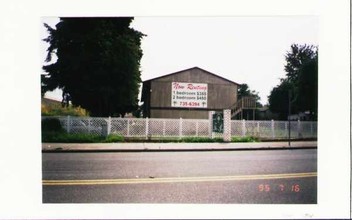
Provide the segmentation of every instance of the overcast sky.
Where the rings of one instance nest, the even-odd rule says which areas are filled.
[[[285,55],[292,43],[318,45],[318,18],[314,16],[269,16],[265,17],[135,17],[132,27],[147,35],[142,41],[143,57],[141,63],[141,76],[143,81],[149,79],[197,66],[235,82],[248,84],[251,90],[256,90],[261,98],[262,104],[266,104],[268,96],[273,87],[279,84],[281,78],[285,77],[284,67],[285,63]],[[43,18],[43,21],[53,26],[58,22],[58,18]],[[61,99],[60,93],[55,92],[46,96],[52,98]],[[44,61],[47,44],[43,41],[42,46]],[[43,38],[47,35],[46,29],[42,27]]]

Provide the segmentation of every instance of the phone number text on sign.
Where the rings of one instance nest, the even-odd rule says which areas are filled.
[[[190,83],[172,82],[171,87],[171,106],[174,107],[200,108],[207,108],[207,103],[208,85],[206,84],[194,83]]]

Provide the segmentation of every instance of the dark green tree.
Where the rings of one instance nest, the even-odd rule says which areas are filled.
[[[289,90],[292,90],[292,84],[286,79],[287,80],[282,79],[280,84],[272,89],[272,90],[268,98],[269,104],[269,108],[271,112],[278,113],[279,119],[282,120],[287,120],[288,112],[288,108],[289,104],[288,100],[289,94]],[[291,112],[295,112],[294,110]]]
[[[308,45],[301,45],[293,44],[290,51],[285,55],[286,62],[285,69],[286,73],[286,77],[282,79],[280,84],[278,86],[274,87],[269,96],[269,108],[271,111],[280,115],[280,119],[286,120],[288,115],[288,103],[289,91],[291,91],[291,114],[295,114],[299,112],[304,112],[309,111],[313,119],[317,118],[318,83],[318,50],[316,46]]]
[[[50,62],[54,53],[57,57],[57,62],[43,66],[43,70],[48,73],[42,79],[42,91],[51,91],[57,88],[62,89],[64,94],[69,94],[73,105],[80,106],[88,110],[92,116],[124,116],[126,112],[131,112],[137,109],[138,103],[139,84],[141,83],[140,72],[140,62],[142,55],[141,44],[141,40],[144,34],[131,28],[132,17],[117,17],[113,18],[107,17],[102,18],[97,17],[93,18],[61,18],[55,29],[44,23],[50,36],[43,40],[50,44],[47,50],[48,51],[46,62]]]
[[[312,45],[308,45],[304,44],[305,45],[292,44],[290,48],[291,50],[287,52],[285,56],[286,64],[284,68],[285,68],[286,76],[289,82],[296,84],[297,82],[300,69],[306,62],[309,62],[317,56],[317,47]]]
[[[297,97],[294,104],[297,106],[297,110],[301,112],[308,111],[311,116],[312,120],[317,120],[318,104],[318,55],[316,57],[302,65],[299,71],[298,76],[298,82],[296,91],[297,93]]]

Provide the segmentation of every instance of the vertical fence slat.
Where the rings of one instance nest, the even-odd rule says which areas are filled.
[[[246,135],[246,122],[243,118],[242,123],[242,137],[245,137]]]
[[[130,121],[131,120],[127,119],[127,137],[131,136],[130,135]]]
[[[110,135],[111,131],[111,118],[110,115],[108,119],[107,130],[107,135]]]

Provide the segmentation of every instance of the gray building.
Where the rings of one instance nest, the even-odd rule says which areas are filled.
[[[208,118],[208,111],[220,111],[231,108],[237,101],[237,91],[239,84],[224,78],[198,67],[192,67],[194,68],[187,69],[148,80],[143,82],[141,102],[143,102],[143,116],[151,118],[165,118],[204,119]]]

